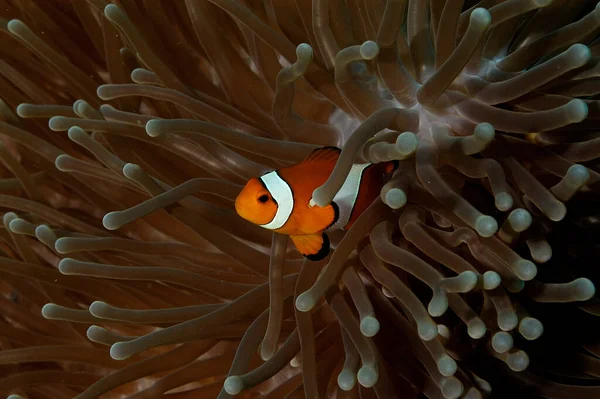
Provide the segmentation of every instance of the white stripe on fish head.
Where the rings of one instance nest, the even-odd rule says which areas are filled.
[[[288,183],[278,175],[276,171],[272,171],[260,177],[260,179],[270,193],[277,206],[277,210],[275,215],[269,223],[261,225],[262,227],[273,230],[283,227],[288,221],[294,206],[294,199],[292,190]]]

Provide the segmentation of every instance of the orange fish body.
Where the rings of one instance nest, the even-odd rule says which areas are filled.
[[[316,150],[300,163],[271,172],[257,178],[251,178],[236,199],[235,205],[237,213],[243,218],[263,227],[279,233],[289,235],[299,252],[310,260],[319,260],[327,256],[331,247],[325,231],[336,228],[348,229],[358,217],[377,197],[385,181],[385,175],[391,173],[398,164],[391,162],[376,164],[355,164],[341,189],[330,204],[324,207],[311,206],[312,193],[315,189],[324,184],[333,170],[341,150],[334,147],[325,147]]]

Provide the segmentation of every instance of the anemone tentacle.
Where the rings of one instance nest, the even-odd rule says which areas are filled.
[[[600,302],[596,294],[600,187],[600,84],[600,5],[597,0],[308,0],[256,1],[228,0],[118,1],[0,0],[0,205],[3,217],[0,252],[0,395],[10,398],[272,398],[456,398],[511,397],[560,399],[600,397]],[[341,155],[327,182],[312,193],[315,206],[330,204],[355,162],[398,162],[399,167],[382,188],[379,196],[348,231],[331,233],[332,255],[316,263],[303,259],[284,237],[243,221],[232,204],[247,179],[302,160],[316,147],[341,146]]]

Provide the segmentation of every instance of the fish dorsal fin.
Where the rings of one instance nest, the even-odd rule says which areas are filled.
[[[305,158],[304,163],[308,162],[319,161],[330,161],[337,162],[338,159],[341,152],[341,149],[331,146],[323,147],[315,150]]]

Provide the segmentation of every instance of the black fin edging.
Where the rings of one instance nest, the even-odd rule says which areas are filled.
[[[328,234],[322,233],[323,243],[321,248],[316,254],[308,255],[304,255],[306,258],[312,261],[318,261],[323,259],[329,254],[330,250],[330,241],[327,235]]]
[[[339,147],[333,146],[323,146],[325,147],[321,147],[317,148],[310,153],[309,155],[304,158],[303,162],[307,161],[309,158],[313,156],[315,152],[324,150],[325,149],[329,149],[334,150],[340,154],[341,154],[341,150]]]
[[[333,220],[330,224],[325,227],[325,230],[329,229],[332,226],[336,224],[339,219],[340,215],[340,212],[339,207],[336,203],[332,201],[330,204],[333,208],[334,212],[334,216]]]

